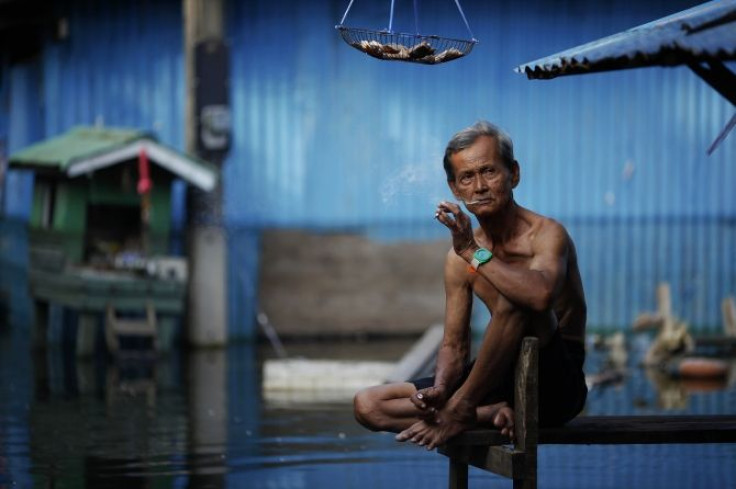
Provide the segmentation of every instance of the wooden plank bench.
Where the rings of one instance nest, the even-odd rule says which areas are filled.
[[[475,429],[459,434],[437,450],[450,458],[449,488],[454,489],[468,489],[468,466],[471,465],[512,479],[514,488],[534,489],[537,485],[537,445],[542,444],[642,444],[684,443],[736,443],[736,415],[678,416],[601,416],[579,417],[562,427],[538,429],[537,385],[538,347],[536,338],[524,338],[515,373],[515,444],[494,429]]]

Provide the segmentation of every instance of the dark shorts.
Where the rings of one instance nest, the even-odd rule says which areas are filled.
[[[582,411],[587,397],[587,390],[583,370],[585,355],[584,345],[580,342],[562,339],[556,331],[549,343],[539,350],[539,423],[541,427],[559,426],[569,421]],[[499,389],[491,393],[484,399],[483,404],[488,404],[505,401],[513,406],[514,397],[513,375],[510,375]],[[418,389],[434,386],[434,376],[409,381]],[[471,371],[474,361],[465,366],[462,379],[463,383]]]

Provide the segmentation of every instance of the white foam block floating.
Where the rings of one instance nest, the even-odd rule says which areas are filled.
[[[354,391],[368,386],[381,384],[395,367],[394,362],[321,360],[295,359],[277,360],[265,360],[263,368],[263,390],[347,390]]]
[[[388,382],[395,382],[416,377],[417,373],[434,357],[442,339],[443,325],[434,325],[428,329],[420,340],[397,362],[361,361],[318,359],[276,359],[266,360],[263,366],[262,389],[265,400],[281,402],[342,401],[351,399],[355,392],[363,388]]]

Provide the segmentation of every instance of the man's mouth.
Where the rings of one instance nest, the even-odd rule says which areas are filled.
[[[465,204],[468,205],[473,205],[484,204],[490,202],[490,198],[486,198],[482,199],[478,199],[470,201],[465,201]]]

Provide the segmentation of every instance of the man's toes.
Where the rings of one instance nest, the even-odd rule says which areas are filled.
[[[430,439],[431,434],[426,428],[416,433],[412,440],[415,444],[422,446],[426,445]]]
[[[409,430],[404,430],[396,435],[395,438],[397,441],[401,441],[402,442],[407,440],[413,437],[415,435]]]
[[[422,446],[424,446],[427,442],[427,440],[425,434],[421,433],[414,436],[411,441],[417,445]]]

